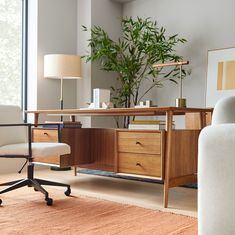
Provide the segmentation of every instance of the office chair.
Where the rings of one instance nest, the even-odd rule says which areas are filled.
[[[0,186],[8,186],[8,187],[0,191],[0,195],[1,194],[26,186],[30,187],[34,187],[34,190],[43,193],[45,197],[45,200],[48,206],[53,205],[53,199],[49,197],[48,192],[40,185],[62,186],[68,189],[64,192],[66,196],[69,196],[71,192],[70,185],[34,178],[34,163],[33,161],[34,157],[41,157],[65,155],[70,154],[70,146],[64,143],[32,143],[31,132],[32,134],[32,124],[26,123],[23,122],[23,116],[20,107],[16,106],[8,105],[0,105],[0,158],[25,158],[26,161],[22,168],[19,172],[20,173],[24,166],[27,164],[27,178],[0,184]],[[0,206],[2,202],[0,198]]]

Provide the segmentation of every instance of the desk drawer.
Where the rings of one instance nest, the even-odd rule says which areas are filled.
[[[135,174],[144,175],[148,176],[161,177],[162,173],[162,165],[161,156],[159,155],[142,154],[128,153],[119,153],[118,160],[118,172],[123,173]]]
[[[158,132],[151,133],[143,132],[134,132],[131,131],[127,132],[118,132],[118,152],[140,153],[153,154],[161,154],[162,139],[161,136],[162,135],[160,131]]]
[[[33,142],[58,142],[58,131],[57,129],[41,128],[34,128],[33,131]]]

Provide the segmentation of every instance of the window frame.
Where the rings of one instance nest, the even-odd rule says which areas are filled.
[[[27,110],[28,102],[27,104],[27,99],[28,79],[28,70],[27,66],[28,62],[28,0],[22,0],[22,51],[21,49],[22,53],[21,74],[21,84],[22,82],[21,91],[21,109],[23,110]],[[28,115],[24,114],[24,119],[27,123],[27,116]]]

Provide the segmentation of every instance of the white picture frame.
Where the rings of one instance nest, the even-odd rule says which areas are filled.
[[[206,107],[214,107],[216,103],[219,99],[223,97],[235,95],[235,47],[231,47],[229,48],[217,49],[208,51],[207,64],[207,70],[206,93]]]

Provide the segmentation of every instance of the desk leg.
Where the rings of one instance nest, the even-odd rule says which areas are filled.
[[[74,166],[74,176],[77,176],[77,166]]]
[[[75,116],[73,115],[70,116],[70,121],[73,122],[77,121],[76,120]]]
[[[164,187],[164,208],[166,208],[168,207],[168,203],[169,185],[170,171],[171,157],[171,153],[172,131],[173,113],[173,111],[168,111],[166,114],[166,123],[167,137],[166,148],[165,165],[165,170]]]
[[[34,124],[36,128],[38,125],[39,117],[39,113],[34,113]]]
[[[206,125],[206,113],[204,112],[200,112],[200,129],[203,129]]]

